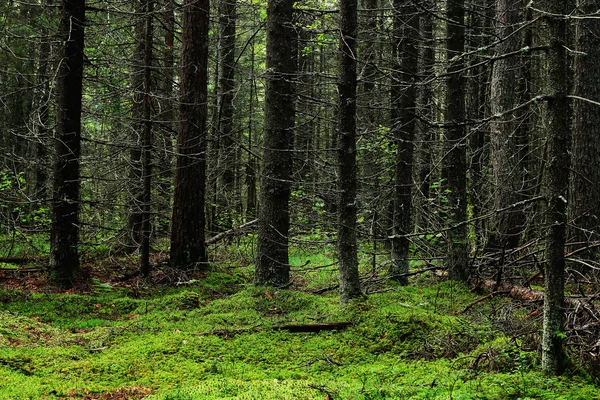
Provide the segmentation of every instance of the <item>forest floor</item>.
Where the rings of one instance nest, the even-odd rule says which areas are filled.
[[[47,285],[43,270],[19,268],[6,264],[0,267],[0,399],[341,399],[600,399],[600,390],[589,375],[574,365],[564,377],[549,377],[539,372],[539,304],[528,306],[500,295],[472,305],[482,295],[470,292],[464,285],[444,281],[431,272],[415,275],[407,288],[394,285],[365,272],[368,295],[350,305],[340,308],[335,290],[318,290],[333,287],[336,277],[333,255],[296,252],[292,258],[293,286],[279,291],[251,286],[253,269],[242,262],[224,262],[231,254],[225,251],[208,270],[186,275],[159,266],[148,280],[137,277],[122,278],[131,259],[114,259],[86,265],[90,282],[65,293]],[[337,329],[314,332],[291,332],[276,326],[346,322]]]

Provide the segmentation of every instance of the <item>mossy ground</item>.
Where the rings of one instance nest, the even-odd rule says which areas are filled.
[[[501,317],[515,325],[528,313],[512,312],[508,301],[496,298],[474,307],[467,316],[458,312],[477,297],[461,285],[420,275],[411,287],[383,284],[362,300],[341,308],[334,290],[319,296],[306,291],[335,282],[335,266],[310,270],[307,265],[327,265],[331,259],[326,255],[294,254],[295,271],[293,288],[277,291],[249,286],[253,268],[224,265],[211,269],[202,278],[167,286],[157,286],[119,287],[95,280],[90,294],[62,294],[33,292],[17,289],[0,289],[0,399],[84,398],[89,399],[326,399],[460,399],[600,399],[600,390],[589,381],[575,374],[559,378],[543,376],[539,371],[535,334],[523,335],[508,335]],[[345,330],[314,333],[293,333],[269,330],[273,325],[327,322],[350,321],[354,324]],[[306,265],[307,256],[316,261]]]

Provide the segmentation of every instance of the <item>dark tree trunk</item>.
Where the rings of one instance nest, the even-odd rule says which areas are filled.
[[[205,242],[205,216],[204,212],[205,200],[207,97],[207,70],[208,52],[209,0],[185,0],[184,7],[180,87],[181,95],[180,118],[172,225],[170,257],[172,266],[185,269],[194,267],[207,261]]]
[[[393,57],[396,63],[392,77],[392,117],[391,126],[394,139],[397,147],[395,172],[393,233],[391,255],[391,268],[390,275],[404,285],[408,285],[409,253],[410,242],[406,235],[412,231],[412,203],[414,138],[416,126],[415,110],[417,93],[418,54],[419,14],[416,7],[411,1],[394,0],[394,16]]]
[[[259,220],[255,284],[260,285],[284,286],[289,282],[288,237],[290,222],[289,204],[292,172],[292,150],[294,139],[295,101],[295,86],[293,82],[297,69],[295,50],[296,34],[292,23],[294,0],[269,0],[268,5],[265,107],[263,146],[263,164],[260,183],[259,206]]]
[[[246,219],[251,220],[256,217],[257,201],[257,187],[258,163],[256,157],[252,154],[257,146],[255,144],[254,121],[254,108],[255,86],[254,75],[255,77],[255,51],[254,40],[252,40],[251,47],[251,72],[252,80],[250,90],[248,116],[248,147],[250,151],[249,156],[248,163],[246,167],[246,183],[247,187],[246,202]]]
[[[419,201],[415,217],[415,223],[418,229],[426,230],[430,225],[429,219],[430,211],[429,203],[432,169],[432,147],[436,140],[436,130],[420,119],[417,123],[418,135],[418,148],[416,149],[417,167],[416,175],[418,179],[419,196],[415,200]],[[435,63],[434,28],[433,20],[434,16],[428,12],[423,12],[421,16],[420,27],[421,35],[421,55],[419,66],[420,74],[425,77],[433,76]],[[426,120],[433,121],[435,116],[433,103],[434,99],[433,83],[429,82],[419,86],[418,101],[419,114]],[[425,1],[424,6],[428,9],[433,9],[432,1]]]
[[[357,84],[356,61],[357,7],[357,0],[340,0],[340,14],[341,18],[340,27],[341,34],[339,47],[340,59],[340,68],[338,86],[339,99],[338,146],[338,188],[339,192],[338,211],[338,249],[340,292],[340,301],[344,303],[361,295],[357,255],[356,223],[357,213],[357,204],[356,131],[356,92]]]
[[[545,282],[542,351],[542,368],[546,373],[557,374],[564,372],[565,358],[563,346],[564,294],[564,275],[565,261],[564,256],[566,221],[566,211],[569,171],[569,160],[568,151],[570,136],[569,131],[567,93],[567,69],[565,49],[566,41],[566,24],[564,18],[558,17],[566,14],[567,0],[543,0],[537,4],[542,13],[539,34],[540,44],[548,47],[542,66],[542,94],[547,98],[547,109],[545,121],[547,144],[547,155],[544,173],[543,188],[546,204],[545,216],[546,224],[546,245],[544,277]]]
[[[600,160],[600,114],[597,106],[583,101],[576,100],[574,106],[574,128],[572,142],[572,166],[570,180],[569,218],[572,222],[570,230],[570,242],[580,243],[576,247],[584,247],[587,243],[597,240],[600,226],[600,171],[598,167]],[[600,59],[600,21],[596,19],[579,20],[576,29],[576,45],[575,92],[577,96],[595,101],[600,101],[600,69],[597,64]],[[600,7],[600,0],[580,0],[579,8],[586,14],[594,14]],[[587,252],[581,255],[588,257],[593,257],[593,252]]]
[[[494,209],[503,209],[523,199],[522,190],[524,184],[518,143],[520,126],[523,122],[518,112],[507,112],[516,107],[521,100],[514,90],[519,87],[519,82],[523,77],[524,68],[518,55],[496,59],[493,66],[491,85],[491,115],[503,115],[498,119],[494,120],[492,124],[491,143],[495,198]],[[502,41],[496,46],[496,57],[517,51],[522,47],[521,34],[514,33],[522,16],[523,4],[522,0],[498,0],[496,4],[495,29],[496,36]],[[491,234],[491,244],[504,249],[511,249],[517,246],[525,224],[525,217],[524,210],[520,207],[514,207],[509,210],[498,214],[494,224],[495,230]]]
[[[464,29],[464,0],[447,0],[447,59],[449,64],[445,98],[446,98],[445,123],[449,126],[445,131],[445,156],[442,174],[447,191],[448,223],[452,226],[459,224],[448,232],[448,248],[447,261],[449,278],[453,280],[465,280],[469,277],[468,261],[467,227],[465,223],[467,216],[466,169],[466,144],[465,131],[463,123],[465,119],[465,79],[462,70],[465,65],[463,57],[465,40]]]
[[[239,202],[234,190],[234,185],[236,169],[236,158],[235,133],[233,120],[234,116],[233,102],[235,79],[234,80],[235,68],[236,20],[236,0],[219,0],[219,28],[220,32],[219,59],[219,78],[218,111],[219,159],[218,163],[220,167],[217,191],[218,207],[215,223],[221,231],[232,228],[232,215],[235,210],[235,204]]]
[[[72,287],[80,268],[78,253],[78,239],[80,174],[79,161],[81,150],[81,124],[84,36],[85,0],[64,0],[60,30],[63,41],[63,52],[57,79],[56,135],[55,146],[56,156],[54,170],[50,259],[50,265],[52,280],[61,287]]]
[[[144,96],[143,105],[143,123],[141,173],[142,186],[141,207],[142,214],[141,223],[141,271],[144,276],[148,276],[150,272],[150,246],[151,224],[151,203],[152,165],[151,161],[152,147],[152,117],[151,113],[152,109],[152,76],[153,48],[153,0],[145,0],[144,8],[145,10],[144,19],[145,23],[144,34],[144,65],[143,92]]]

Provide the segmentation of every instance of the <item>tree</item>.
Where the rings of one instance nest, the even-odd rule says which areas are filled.
[[[576,101],[574,105],[574,127],[572,139],[572,160],[569,195],[570,242],[578,243],[576,247],[584,247],[589,243],[597,239],[600,226],[600,198],[597,185],[600,181],[600,172],[597,167],[600,161],[600,116],[597,106],[584,101]],[[600,101],[600,68],[598,68],[598,59],[600,59],[600,39],[597,34],[600,28],[600,22],[596,19],[584,19],[579,21],[576,27],[576,36],[575,81],[574,85],[575,93],[579,97],[596,101]],[[581,10],[586,14],[594,14],[600,7],[600,2],[596,0],[586,0],[580,2]],[[593,252],[586,252],[579,255],[593,256]]]
[[[208,52],[209,0],[186,0],[184,4],[180,90],[181,94],[180,115],[172,224],[170,258],[172,265],[178,268],[189,268],[207,262],[205,243],[205,215],[204,211],[205,201],[207,98],[207,68]]]
[[[230,229],[232,225],[232,214],[235,209],[232,205],[240,202],[235,199],[234,189],[236,164],[236,147],[235,143],[236,135],[234,127],[234,107],[233,103],[235,84],[235,55],[236,33],[236,0],[219,0],[219,28],[220,44],[218,49],[219,57],[219,88],[217,109],[218,115],[218,145],[220,173],[217,197],[219,205],[215,223],[222,229]]]
[[[338,184],[339,198],[337,210],[338,214],[338,252],[340,291],[340,301],[344,303],[361,295],[357,254],[356,224],[357,212],[356,197],[357,187],[356,148],[356,91],[357,85],[356,62],[357,8],[357,0],[340,0],[340,40],[339,44],[340,66],[338,85],[339,100],[338,145]]]
[[[295,100],[294,80],[297,69],[296,46],[296,33],[292,23],[294,0],[268,0],[266,77],[262,172],[260,180],[258,236],[255,281],[257,285],[283,286],[289,282],[288,237],[290,222],[289,202],[291,189],[292,165],[292,148],[294,140]]]
[[[392,77],[392,89],[391,93],[392,109],[391,128],[396,146],[394,197],[393,232],[391,256],[391,276],[405,286],[408,282],[409,256],[410,241],[406,235],[410,233],[412,229],[413,202],[412,198],[414,141],[416,125],[415,110],[417,94],[418,53],[419,17],[416,6],[410,1],[395,0],[394,5],[394,14],[393,57],[396,63]]]
[[[542,0],[538,5],[541,15],[541,22],[539,32],[539,42],[547,48],[541,69],[542,79],[542,93],[547,103],[546,120],[547,154],[544,174],[543,189],[545,200],[546,245],[544,275],[545,280],[542,349],[542,368],[545,372],[553,374],[562,373],[565,365],[565,357],[562,343],[564,338],[563,328],[564,312],[563,308],[564,296],[564,288],[566,211],[569,176],[569,122],[567,96],[567,83],[568,79],[565,49],[566,39],[566,23],[562,16],[566,14],[567,0]]]
[[[448,221],[452,228],[448,233],[448,248],[447,253],[448,275],[451,280],[466,280],[469,275],[468,267],[467,228],[465,222],[467,218],[466,154],[466,142],[464,125],[465,115],[465,80],[462,69],[464,68],[464,0],[447,0],[447,59],[449,63],[445,97],[445,154],[444,164],[442,174],[447,192]]]
[[[84,50],[85,0],[64,0],[63,5],[60,32],[63,41],[62,56],[57,78],[56,130],[52,209],[52,220],[50,246],[50,267],[53,282],[63,287],[71,287],[80,268],[78,250],[78,241],[80,173],[79,159],[81,151],[81,122]]]
[[[151,160],[152,154],[152,131],[153,127],[152,116],[152,73],[153,51],[153,0],[145,0],[144,9],[144,63],[143,86],[143,127],[141,157],[141,178],[142,184],[141,209],[142,213],[141,226],[141,270],[144,275],[148,276],[150,272],[150,245],[151,223],[151,200],[152,166]]]
[[[515,31],[521,18],[523,7],[521,0],[497,0],[496,5],[496,34],[500,41],[496,48],[496,54],[497,60],[494,61],[491,79],[491,95],[490,102],[492,115],[501,115],[503,118],[495,119],[492,124],[491,145],[496,209],[503,209],[523,199],[522,190],[524,184],[518,143],[523,122],[517,112],[509,112],[519,104],[520,96],[515,94],[515,89],[519,87],[519,80],[523,78],[523,72],[524,68],[518,54],[506,55],[512,52],[517,52],[522,46],[521,36]],[[492,241],[502,249],[511,249],[517,247],[525,222],[525,215],[523,209],[519,207],[514,207],[507,211],[499,213],[495,225],[495,232],[492,232]]]

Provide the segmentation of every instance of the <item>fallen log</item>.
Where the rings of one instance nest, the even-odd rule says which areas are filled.
[[[352,325],[352,322],[332,322],[330,323],[300,324],[292,324],[261,328],[260,327],[236,329],[234,330],[220,329],[209,332],[198,333],[199,336],[212,335],[222,337],[230,337],[244,333],[257,332],[269,330],[277,330],[279,331],[284,330],[293,333],[318,333],[322,331],[337,330],[344,329]]]

